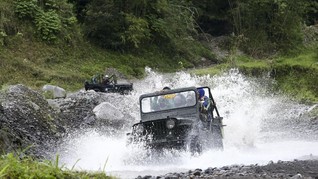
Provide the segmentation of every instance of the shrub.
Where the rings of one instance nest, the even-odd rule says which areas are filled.
[[[35,25],[37,33],[41,39],[47,42],[51,42],[55,41],[62,32],[65,40],[70,41],[70,38],[67,37],[68,34],[74,32],[73,28],[77,21],[72,11],[72,5],[65,0],[56,1],[52,0],[15,0],[15,12],[19,18],[25,20],[29,20]]]
[[[62,26],[61,21],[58,15],[55,11],[49,10],[51,11],[46,12],[40,11],[36,16],[34,20],[37,30],[37,31],[42,39],[48,41],[52,41],[56,39],[56,35],[61,31]]]

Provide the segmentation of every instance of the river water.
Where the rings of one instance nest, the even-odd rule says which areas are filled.
[[[155,155],[148,156],[143,149],[126,146],[126,132],[130,132],[129,127],[115,135],[110,135],[94,129],[79,130],[65,140],[59,153],[61,164],[70,169],[97,171],[104,171],[108,174],[122,178],[135,178],[140,175],[161,175],[171,172],[185,172],[198,168],[205,169],[209,167],[218,167],[237,164],[255,164],[264,165],[271,161],[301,159],[305,159],[312,156],[318,156],[318,137],[316,128],[310,127],[310,118],[305,114],[314,107],[296,103],[281,95],[271,93],[271,88],[276,81],[268,79],[266,75],[262,78],[248,78],[233,69],[217,76],[194,76],[184,72],[179,72],[171,74],[159,74],[146,67],[147,78],[134,82],[134,91],[131,95],[123,96],[116,94],[105,94],[114,95],[123,98],[124,104],[117,104],[117,107],[128,111],[134,119],[131,123],[139,121],[138,97],[142,94],[159,90],[166,86],[173,88],[193,86],[209,86],[212,90],[213,96],[218,107],[220,115],[224,117],[224,151],[205,151],[201,156],[192,156],[187,152],[165,151],[163,155]]]

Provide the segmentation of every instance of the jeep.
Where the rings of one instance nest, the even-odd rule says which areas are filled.
[[[128,144],[142,144],[144,147],[157,150],[164,149],[173,149],[189,151],[193,154],[200,154],[203,150],[210,149],[223,149],[223,130],[222,117],[220,117],[209,87],[200,87],[200,89],[204,89],[206,95],[211,104],[203,115],[202,110],[202,104],[199,99],[198,87],[188,87],[186,88],[182,88],[162,91],[141,95],[139,99],[140,105],[140,112],[141,120],[132,126],[132,133],[127,133],[128,139]]]

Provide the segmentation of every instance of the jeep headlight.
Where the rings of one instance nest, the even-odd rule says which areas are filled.
[[[168,119],[166,122],[166,127],[169,129],[171,129],[175,127],[175,121],[172,119]]]
[[[137,125],[135,128],[135,132],[139,134],[143,133],[144,129],[143,125],[141,124]]]

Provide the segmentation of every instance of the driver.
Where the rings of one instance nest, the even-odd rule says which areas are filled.
[[[108,75],[105,75],[103,79],[103,84],[105,85],[109,85],[110,81],[110,79]]]
[[[111,83],[116,84],[117,84],[117,76],[113,74],[113,75],[110,76],[110,77],[107,75],[104,76],[103,80],[103,84],[106,85],[110,85]]]
[[[152,97],[151,100],[151,108],[153,111],[162,110],[168,109],[172,107],[171,102],[171,101],[175,96],[175,94],[166,94],[168,95],[161,96],[160,95],[158,100],[158,96]],[[171,90],[171,88],[166,86],[167,87],[165,87],[160,91],[166,91]]]

